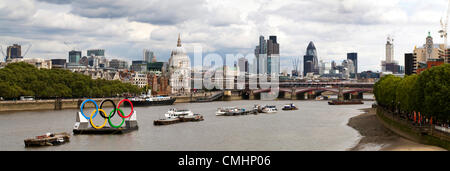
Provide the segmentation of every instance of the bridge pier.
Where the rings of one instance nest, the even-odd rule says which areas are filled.
[[[351,99],[357,99],[362,100],[363,98],[363,93],[362,92],[358,92],[358,94],[354,95],[355,94],[351,94]]]

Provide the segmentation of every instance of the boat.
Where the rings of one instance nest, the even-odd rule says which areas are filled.
[[[263,113],[277,113],[278,111],[276,107],[277,106],[271,106],[267,105],[263,107],[262,112]]]
[[[328,104],[331,105],[350,105],[361,104],[365,104],[360,100],[332,100],[334,101],[329,101]]]
[[[260,105],[254,105],[254,108],[253,109],[259,113],[264,113],[262,111],[263,107]]]
[[[216,112],[216,116],[230,115],[234,115],[240,112],[246,111],[244,110],[246,109],[242,109],[235,107],[225,107],[221,108],[218,108]]]
[[[283,105],[285,106],[281,109],[284,110],[298,110],[298,109],[294,104],[291,104],[287,105]]]
[[[168,96],[152,96],[150,91],[146,94],[142,94],[141,96],[137,97],[128,98],[133,104],[133,106],[158,106],[169,105],[173,105],[176,100],[176,98]],[[128,102],[123,105],[128,106],[129,106]]]
[[[24,139],[25,147],[40,146],[50,146],[59,145],[70,141],[70,134],[68,133],[62,132],[64,133],[48,133],[44,135],[37,136],[34,138]]]
[[[191,111],[186,109],[180,109],[182,110],[176,109],[171,109],[165,114],[165,118],[163,119],[156,120],[154,121],[154,125],[168,125],[183,122],[191,122],[202,121],[204,120],[203,116],[199,114],[195,114]]]

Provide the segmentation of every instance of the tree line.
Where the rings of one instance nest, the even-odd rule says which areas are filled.
[[[433,67],[423,72],[419,75],[412,75],[402,78],[391,75],[383,76],[374,86],[374,93],[378,105],[384,107],[393,111],[396,110],[402,113],[410,114],[414,112],[420,112],[423,116],[435,118],[441,120],[446,120],[450,119],[450,64],[446,64]]]
[[[39,69],[32,65],[22,62],[9,64],[0,70],[0,97],[7,99],[16,99],[21,96],[34,96],[39,99],[60,98],[84,98],[111,97],[120,96],[124,94],[139,94],[142,90],[138,87],[129,83],[123,83],[117,80],[112,81],[101,79],[94,80],[90,77],[82,74],[74,73],[70,71],[61,69]]]

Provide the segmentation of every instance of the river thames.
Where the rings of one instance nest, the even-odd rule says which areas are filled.
[[[23,140],[47,133],[67,132],[71,133],[75,122],[75,117],[77,110],[19,112],[9,113],[0,113],[0,151],[19,150],[33,150],[56,151],[104,150],[173,151],[208,151],[213,150],[236,151],[315,151],[319,150],[332,151],[342,151],[350,149],[358,143],[361,137],[357,131],[347,125],[349,119],[362,113],[361,109],[371,107],[372,101],[365,101],[364,105],[329,106],[326,101],[258,101],[234,101],[203,103],[180,103],[170,106],[146,107],[136,107],[139,130],[123,135],[73,135],[69,143],[58,146],[25,148]],[[154,126],[153,121],[162,118],[169,108],[190,109],[195,113],[202,114],[205,120],[200,122],[192,122],[163,126]],[[215,111],[220,107],[232,106],[252,109],[254,104],[264,105],[269,104],[277,105],[279,112],[274,114],[265,114],[241,116],[216,116]],[[282,111],[280,107],[293,102],[300,109],[296,111]],[[103,122],[102,118],[98,116],[93,121],[100,126]],[[119,116],[112,120],[116,124],[120,122]],[[125,108],[124,113],[129,113],[130,108]],[[84,109],[89,112],[94,109]]]

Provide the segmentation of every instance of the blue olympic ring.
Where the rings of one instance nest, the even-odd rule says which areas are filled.
[[[82,115],[88,120],[91,118],[89,117],[88,117],[84,114],[83,109],[85,103],[90,101],[91,102],[95,104],[96,108],[95,114],[94,114],[92,118],[95,118],[98,113],[99,109],[97,104],[94,100],[90,99],[85,100],[83,103],[82,102],[80,109],[82,110],[80,110]]]

